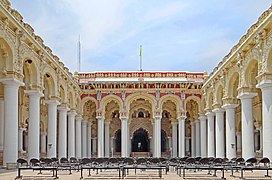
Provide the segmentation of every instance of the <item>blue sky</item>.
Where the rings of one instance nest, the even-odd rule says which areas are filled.
[[[21,13],[25,22],[29,23],[35,30],[36,34],[40,35],[45,42],[69,69],[73,72],[77,70],[77,44],[79,33],[81,37],[82,53],[82,60],[81,71],[135,71],[139,70],[139,46],[143,45],[143,70],[148,71],[206,71],[211,72],[212,70],[239,40],[241,36],[245,34],[248,28],[257,21],[258,17],[272,4],[270,0],[160,0],[16,0],[10,0],[13,7]]]

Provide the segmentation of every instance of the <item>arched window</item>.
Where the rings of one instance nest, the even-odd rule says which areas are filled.
[[[138,118],[144,118],[144,114],[141,110],[138,114]]]

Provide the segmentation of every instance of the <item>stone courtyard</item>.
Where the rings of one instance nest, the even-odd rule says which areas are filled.
[[[160,179],[158,176],[158,172],[153,170],[149,170],[143,171],[138,170],[135,175],[134,170],[130,170],[128,176],[123,179],[142,179],[140,180],[149,179]],[[92,176],[88,177],[88,171],[84,171],[84,179],[109,179],[113,180],[115,179],[119,179],[118,175],[118,171],[114,170],[105,170],[107,171],[100,172],[96,175],[96,171],[90,171]],[[52,173],[44,171],[41,175],[38,175],[38,172],[34,172],[30,170],[31,171],[24,171],[22,172],[24,180],[32,180],[37,179],[42,180],[46,180],[55,179],[51,177]],[[212,175],[207,175],[207,171],[200,171],[196,172],[190,171],[186,171],[186,179],[221,179],[221,172],[217,172],[217,177],[213,177]],[[59,179],[71,180],[80,179],[80,172],[73,171],[71,176],[67,171],[58,171]],[[268,177],[264,177],[265,171],[254,171],[253,173],[249,171],[245,173],[245,179],[250,179],[254,180],[258,179],[272,179]],[[1,170],[0,173],[0,180],[10,180],[15,179],[17,175],[17,171],[13,171]],[[178,180],[183,179],[176,174],[176,171],[171,170],[166,176],[164,173],[161,179]],[[225,174],[227,180],[239,179],[240,173],[234,173],[234,177],[230,177],[230,171],[226,171]],[[272,172],[268,173],[271,177],[272,173]]]

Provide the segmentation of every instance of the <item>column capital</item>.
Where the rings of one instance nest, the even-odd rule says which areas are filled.
[[[207,112],[205,115],[208,117],[216,116],[215,115],[215,113],[211,112]]]
[[[92,121],[88,121],[88,127],[91,127],[92,125]]]
[[[236,97],[242,100],[245,99],[251,99],[258,95],[256,92],[242,92]]]
[[[19,130],[24,131],[26,131],[26,128],[19,128]]]
[[[61,103],[59,101],[55,100],[45,100],[44,102],[47,104],[52,104],[59,105]]]
[[[76,118],[76,121],[82,121],[82,119],[83,119],[81,115],[78,115],[74,118]]]
[[[4,84],[5,85],[15,86],[16,87],[22,86],[26,85],[22,82],[14,78],[2,78],[4,79],[0,79],[0,82]]]
[[[106,119],[102,116],[96,116],[96,119],[99,120]]]
[[[272,88],[272,80],[262,80],[261,82],[256,85],[256,88],[264,89],[267,88]]]
[[[204,115],[200,115],[202,116],[199,116],[199,120],[202,121],[202,120],[206,120],[208,118]]]
[[[174,125],[178,125],[178,122],[174,121],[175,122],[171,122],[172,127]]]
[[[223,113],[224,111],[224,109],[220,108],[216,108],[212,110],[212,112],[217,113]]]
[[[68,114],[68,116],[76,116],[78,114],[74,111],[70,111],[66,114]]]
[[[156,115],[158,116],[154,116],[154,120],[161,120],[162,116],[160,115]]]
[[[110,122],[109,121],[105,121],[104,124],[108,126],[110,125]]]
[[[222,107],[222,108],[227,109],[234,109],[240,105],[237,104],[224,104]]]
[[[181,120],[185,120],[186,118],[186,116],[180,116],[176,119]]]
[[[41,92],[37,90],[24,90],[24,93],[29,95],[30,96],[41,97],[45,95]]]
[[[195,123],[199,123],[200,121],[201,120],[197,119],[196,118]]]
[[[190,123],[192,126],[195,125],[195,121],[191,121]]]
[[[47,133],[45,132],[41,132],[40,135],[47,135]]]
[[[122,116],[120,117],[121,121],[124,120],[128,120],[128,117],[126,116]]]
[[[68,111],[70,109],[66,106],[68,105],[61,105],[63,106],[59,106],[56,108],[60,111]]]
[[[82,120],[82,124],[87,126],[88,121],[83,119]]]

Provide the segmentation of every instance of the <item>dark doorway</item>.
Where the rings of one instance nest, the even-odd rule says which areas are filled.
[[[132,142],[132,152],[149,152],[149,143],[148,134],[144,129],[140,128],[138,130],[134,132]]]
[[[121,152],[121,130],[120,129],[116,132],[115,137],[115,152]]]
[[[161,130],[161,152],[166,152],[167,148],[166,149],[167,137],[166,132],[163,130]]]

